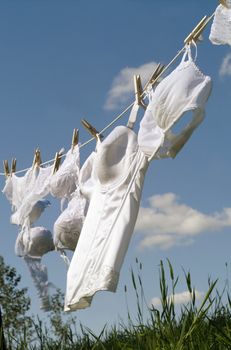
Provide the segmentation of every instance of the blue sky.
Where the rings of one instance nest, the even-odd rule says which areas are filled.
[[[90,137],[80,124],[82,118],[88,119],[98,130],[104,127],[134,99],[129,77],[140,72],[144,77],[156,62],[167,64],[183,46],[183,40],[203,16],[212,14],[219,2],[212,0],[196,0],[191,2],[180,0],[139,0],[95,1],[71,0],[27,1],[22,0],[0,2],[0,159],[17,158],[17,169],[23,169],[31,165],[35,148],[40,147],[43,161],[51,159],[62,146],[67,150],[70,146],[73,128],[80,128],[80,142],[86,141]],[[128,298],[132,309],[134,305],[134,295],[132,291],[130,268],[134,266],[136,256],[143,264],[143,280],[148,301],[159,296],[158,279],[158,266],[161,259],[169,258],[180,277],[179,296],[186,290],[181,267],[191,271],[193,282],[199,296],[206,292],[208,275],[218,279],[222,287],[227,276],[226,261],[230,269],[231,221],[230,159],[231,61],[231,50],[229,46],[213,46],[208,39],[210,24],[204,33],[204,42],[198,45],[197,64],[204,73],[213,78],[213,90],[206,108],[206,119],[177,157],[173,160],[153,161],[146,176],[141,205],[142,219],[138,219],[137,228],[130,245],[121,273],[117,293],[99,293],[94,299],[91,308],[76,313],[77,320],[96,331],[102,329],[105,323],[118,323],[119,317],[126,318],[126,309],[124,285],[128,285]],[[41,314],[35,290],[23,261],[14,255],[14,244],[18,228],[10,224],[10,205],[2,194],[0,201],[0,252],[8,264],[15,266],[22,277],[22,285],[28,287],[32,299],[32,312]],[[66,269],[62,261],[56,253],[52,253],[43,258],[48,268],[51,282],[65,291]],[[53,199],[52,204],[38,222],[52,230],[53,224],[59,213],[59,203]],[[94,142],[81,150],[82,163],[94,148]],[[2,175],[0,180],[2,189],[6,180]],[[119,123],[126,124],[127,115]]]

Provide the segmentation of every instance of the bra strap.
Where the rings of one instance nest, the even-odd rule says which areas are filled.
[[[192,42],[185,45],[185,51],[182,58],[181,62],[185,62],[186,61],[186,57],[189,61],[196,61],[197,57],[197,46],[195,41],[193,39]],[[192,58],[191,43],[195,48],[195,54],[194,58]]]
[[[136,101],[135,101],[131,110],[127,125],[128,128],[133,129],[136,121],[139,109],[139,107],[140,107]],[[148,99],[148,102],[149,104],[152,98],[153,89],[151,84],[149,84],[146,90],[144,97]]]
[[[128,128],[133,129],[135,123],[137,118],[139,107],[138,103],[136,101],[133,105],[133,106],[131,110],[127,125]]]

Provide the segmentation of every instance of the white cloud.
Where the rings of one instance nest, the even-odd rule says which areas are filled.
[[[227,54],[224,58],[219,71],[219,75],[222,76],[231,76],[231,53]]]
[[[140,246],[144,248],[156,246],[164,249],[168,249],[175,245],[187,245],[192,243],[195,236],[209,231],[217,231],[225,227],[231,227],[231,208],[225,208],[219,213],[214,213],[209,215],[202,213],[197,210],[190,207],[188,205],[179,203],[179,198],[173,193],[167,193],[162,195],[156,195],[149,198],[149,207],[145,208],[141,207],[140,209],[136,226],[136,231],[140,231],[141,239]]]
[[[192,294],[188,291],[184,291],[180,293],[175,293],[174,297],[173,296],[172,294],[168,296],[168,299],[169,301],[174,298],[174,300],[174,304],[177,305],[183,304],[184,305],[188,303],[192,298]],[[160,298],[156,297],[155,297],[151,300],[150,305],[156,307],[157,307],[161,306],[161,302]],[[204,294],[203,292],[198,292],[200,291],[195,290],[195,298],[196,300],[200,300],[203,298]]]
[[[108,93],[107,99],[104,106],[105,110],[113,110],[125,105],[134,93],[133,76],[139,74],[144,85],[151,75],[157,66],[157,62],[150,62],[145,64],[138,67],[127,67],[121,70],[117,76],[113,79],[112,85]]]

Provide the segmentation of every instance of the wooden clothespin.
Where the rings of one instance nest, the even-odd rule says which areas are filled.
[[[145,110],[147,107],[147,106],[144,102],[142,97],[143,91],[142,85],[141,83],[141,79],[140,75],[134,75],[134,83],[135,95],[136,103],[140,106],[142,106]]]
[[[79,130],[75,128],[73,131],[72,142],[72,151],[78,143],[79,141]]]
[[[6,178],[16,172],[16,159],[12,159],[11,166],[11,171],[9,168],[8,160],[4,160],[3,163],[5,176]]]
[[[206,16],[204,16],[201,20],[188,36],[186,38],[184,41],[185,44],[188,44],[193,41],[197,41],[202,33],[206,26],[209,22],[211,18]]]
[[[9,175],[10,177],[10,172],[9,167],[8,160],[3,160],[3,164],[5,176],[7,178]]]
[[[163,70],[164,70],[165,66],[160,64],[159,62],[155,70],[152,74],[145,86],[144,89],[145,90],[146,90],[149,84],[153,86],[158,80],[160,76],[161,75]]]
[[[219,0],[219,3],[225,7],[228,8],[226,0]]]
[[[16,166],[17,162],[15,158],[13,158],[11,164],[11,175],[16,172]]]
[[[100,140],[104,137],[102,136],[104,135],[100,134],[99,133],[89,122],[84,119],[81,120],[81,121],[83,125],[88,131],[91,135],[97,139],[99,138]]]
[[[55,157],[53,168],[53,174],[55,174],[59,168],[60,165],[63,152],[56,152]]]
[[[41,153],[38,147],[35,151],[33,162],[32,166],[34,167],[35,166],[40,167],[40,166],[42,162],[41,157]]]

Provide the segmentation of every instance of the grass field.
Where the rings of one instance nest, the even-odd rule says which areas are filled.
[[[136,297],[137,313],[136,321],[133,321],[128,310],[127,320],[119,326],[108,329],[105,327],[100,334],[96,335],[88,327],[81,326],[81,335],[75,331],[75,321],[71,320],[66,323],[62,323],[60,314],[56,313],[52,319],[52,328],[46,327],[39,319],[33,320],[29,330],[25,328],[23,333],[14,338],[1,326],[1,335],[4,330],[5,344],[5,349],[38,349],[42,350],[51,349],[64,350],[68,349],[95,350],[102,349],[115,350],[119,349],[134,350],[166,350],[170,349],[179,350],[192,349],[205,350],[210,349],[214,350],[231,349],[231,300],[226,287],[220,292],[216,288],[217,281],[208,281],[208,290],[201,303],[197,306],[195,290],[192,286],[190,273],[184,273],[186,284],[192,299],[186,305],[182,305],[180,310],[176,311],[176,306],[174,302],[174,295],[178,282],[178,278],[174,276],[174,272],[171,263],[167,260],[167,268],[160,261],[159,281],[161,296],[161,309],[150,308],[145,301],[144,292],[141,277],[142,264],[137,261],[138,270],[136,274],[131,272],[132,283]],[[143,322],[143,311],[144,307],[148,308],[149,317]],[[1,336],[0,350],[4,350],[3,336]],[[169,286],[166,281],[166,273],[170,279]],[[127,298],[127,291],[125,286],[125,295]]]

